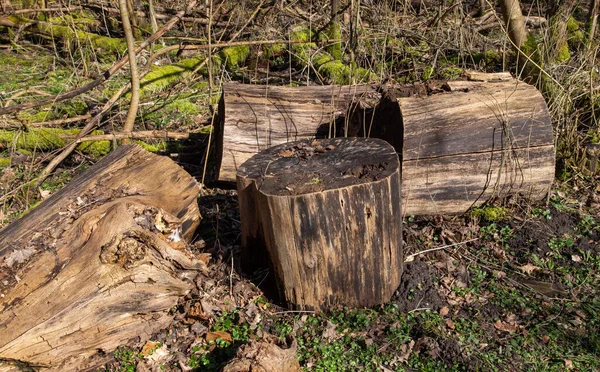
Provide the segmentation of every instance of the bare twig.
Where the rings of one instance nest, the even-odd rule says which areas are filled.
[[[129,14],[127,4],[127,0],[119,0],[119,2],[123,27],[127,42],[127,43],[131,74],[131,92],[132,92],[130,104],[127,116],[122,130],[126,133],[132,133],[139,104],[140,94],[140,81],[137,67],[135,47],[133,34],[129,18]]]
[[[101,77],[84,86],[75,89],[57,96],[32,102],[9,106],[4,108],[0,108],[0,115],[14,112],[29,108],[36,107],[61,101],[75,97],[99,86],[111,77],[128,62],[130,56],[124,56],[109,69],[104,72]],[[186,9],[179,12],[164,25],[154,34],[147,39],[134,50],[136,54],[158,39],[167,31],[172,28],[175,24],[181,20],[188,9],[193,8],[196,4],[198,0],[192,0]]]
[[[416,256],[431,252],[450,248],[462,245],[471,242],[478,240],[478,238],[474,238],[469,240],[453,244],[429,249],[425,250],[406,256],[404,261],[407,262],[413,261]]]
[[[79,143],[91,141],[111,140],[134,139],[163,138],[176,139],[187,139],[190,137],[190,133],[178,132],[172,132],[160,130],[155,130],[151,131],[124,132],[107,134],[99,135],[94,135],[82,137],[77,139],[76,142]]]

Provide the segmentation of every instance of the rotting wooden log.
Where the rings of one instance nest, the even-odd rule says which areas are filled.
[[[371,306],[388,301],[399,284],[402,268],[403,253],[402,248],[401,183],[400,164],[394,148],[382,140],[359,138],[334,138],[321,140],[304,140],[275,146],[252,157],[238,169],[237,177],[242,227],[242,243],[245,257],[259,255],[262,249],[268,252],[281,298],[292,308],[323,310],[342,306],[357,307]]]
[[[224,84],[223,95],[219,105],[219,118],[215,127],[216,151],[218,158],[219,170],[218,177],[220,181],[235,181],[238,167],[256,153],[273,146],[288,142],[312,137],[323,138],[336,135],[338,128],[343,127],[353,104],[359,101],[367,105],[369,101],[376,103],[379,99],[376,88],[372,85],[288,87],[233,84]]]
[[[18,361],[30,366],[45,367],[51,370],[81,370],[122,344],[141,345],[151,334],[168,325],[173,318],[167,311],[194,286],[187,278],[192,278],[206,266],[187,250],[184,240],[190,240],[200,218],[196,199],[199,189],[194,179],[169,159],[149,153],[137,146],[121,146],[84,172],[25,216],[0,231],[0,294],[0,360]]]
[[[260,150],[287,140],[342,135],[381,138],[390,143],[403,157],[403,213],[417,215],[443,213],[459,214],[492,198],[520,194],[531,199],[540,199],[547,193],[553,180],[555,159],[551,121],[543,96],[532,86],[512,78],[506,73],[492,74],[469,72],[466,76],[472,81],[456,81],[440,84],[377,87],[368,85],[356,87],[358,94],[337,95],[338,91],[349,92],[355,87],[290,87],[226,85],[220,105],[220,117],[215,134],[220,167],[219,181],[232,181],[232,176],[241,163]],[[323,106],[322,102],[337,102],[341,107]]]
[[[392,125],[403,126],[403,206],[405,214],[458,214],[492,199],[519,194],[531,200],[539,200],[547,194],[554,180],[555,158],[552,125],[546,104],[540,93],[531,85],[513,79],[493,82],[453,81],[446,84],[447,92],[426,96],[398,97],[401,121]]]

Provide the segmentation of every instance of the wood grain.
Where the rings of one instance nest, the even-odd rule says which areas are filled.
[[[1,292],[0,305],[0,358],[18,361],[55,370],[81,370],[94,359],[87,359],[111,351],[122,343],[141,344],[154,332],[168,325],[172,318],[167,311],[193,286],[181,276],[203,269],[203,264],[187,252],[183,242],[168,238],[177,230],[184,239],[190,239],[200,218],[196,199],[198,188],[194,179],[169,159],[149,153],[137,146],[121,146],[79,176],[24,217],[0,231]]]
[[[251,237],[243,239],[243,250],[252,250],[251,256],[263,249],[267,252],[276,275],[278,287],[282,297],[292,308],[322,310],[344,306],[357,307],[370,306],[388,301],[399,284],[402,267],[402,233],[400,179],[400,163],[393,147],[381,140],[358,138],[337,138],[319,141],[323,147],[332,146],[331,150],[304,159],[301,148],[291,155],[289,150],[307,141],[294,142],[277,146],[258,154],[238,169],[238,188],[242,206],[253,206],[241,209],[243,232]]]

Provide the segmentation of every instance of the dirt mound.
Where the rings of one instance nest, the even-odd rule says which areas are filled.
[[[435,274],[425,262],[417,260],[416,261],[405,263],[400,285],[392,300],[398,304],[399,311],[404,312],[408,312],[417,309],[430,309],[437,312],[443,304],[438,292],[434,283]]]

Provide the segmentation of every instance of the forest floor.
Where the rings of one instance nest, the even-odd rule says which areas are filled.
[[[566,370],[587,371],[600,370],[600,208],[597,202],[598,189],[557,185],[546,202],[535,205],[520,202],[507,207],[485,207],[463,216],[407,217],[404,222],[405,250],[413,259],[405,263],[401,285],[389,303],[369,309],[342,309],[321,313],[287,311],[269,296],[269,270],[246,274],[240,270],[239,234],[240,228],[235,191],[213,189],[200,199],[203,220],[198,233],[205,243],[203,251],[214,253],[208,275],[198,281],[198,287],[173,310],[176,315],[172,326],[151,338],[160,352],[158,357],[124,347],[115,353],[115,361],[105,367],[110,370],[126,370],[142,364],[151,369],[160,364],[167,370],[217,371],[233,357],[240,346],[255,340],[265,340],[287,347],[296,342],[300,364],[306,371],[438,371],[442,370],[471,371],[561,371]],[[437,247],[441,249],[422,254],[418,252]]]
[[[204,187],[198,200],[203,218],[196,235],[196,248],[212,255],[207,274],[197,279],[197,287],[172,309],[174,320],[170,327],[152,336],[143,349],[123,345],[106,357],[107,363],[98,371],[219,371],[243,345],[262,340],[296,349],[300,364],[305,371],[564,371],[600,371],[600,175],[592,176],[563,163],[586,152],[582,146],[558,146],[557,180],[546,200],[533,204],[520,199],[480,208],[459,216],[406,216],[403,227],[406,256],[413,258],[404,264],[401,285],[388,303],[369,309],[342,309],[321,313],[288,311],[271,295],[272,279],[268,268],[245,274],[240,268],[240,220],[235,189]],[[354,64],[375,71],[380,83],[388,79],[398,83],[456,79],[465,68],[487,71],[514,71],[514,58],[499,24],[477,31],[472,2],[446,5],[442,2],[412,1],[423,6],[419,9],[383,9],[386,3],[365,1],[361,12],[363,37],[358,43]],[[91,115],[129,79],[126,67],[98,89],[61,102],[0,117],[0,229],[56,191],[112,148],[108,140],[94,152],[77,150],[37,188],[28,187],[49,159],[67,142],[50,129],[32,140],[33,124]],[[88,83],[113,63],[115,55],[93,55],[91,47],[60,44],[47,36],[26,35],[26,26],[12,30],[0,27],[0,72],[0,107],[57,95]],[[168,81],[143,97],[135,130],[170,130],[210,134],[211,108],[219,97],[218,84],[209,90],[206,73],[180,80],[157,76]],[[556,133],[571,133],[575,139],[566,145],[600,142],[598,125],[585,127],[597,113],[597,92],[588,87],[599,78],[593,57],[585,65],[579,38],[570,37],[572,61],[545,66],[566,92],[549,103]],[[301,64],[303,49],[251,47],[237,66],[224,56],[217,79],[257,83],[324,84],[333,82],[326,70]],[[266,6],[239,39],[252,40],[289,40],[296,24],[325,28],[329,13],[324,11],[328,2],[280,2],[286,7]],[[149,150],[169,155],[199,180],[203,180],[206,140],[192,153],[159,145]],[[218,13],[231,29],[218,30],[223,41],[246,23],[257,5],[250,1],[241,5],[222,2]],[[103,120],[103,129],[117,131],[125,116],[128,100],[126,96]],[[187,57],[182,50],[164,56],[154,68],[170,64],[188,73],[189,66],[177,65]],[[182,26],[167,42],[180,43],[175,38],[205,31],[203,25]],[[579,36],[583,17],[581,8],[568,32]],[[532,15],[545,14],[544,3],[528,3]],[[59,124],[62,130],[78,128],[81,121]],[[538,30],[540,45],[544,40],[546,29]],[[105,32],[105,24],[90,29]],[[578,128],[568,129],[561,125],[567,122]],[[347,52],[343,63],[350,64]]]

